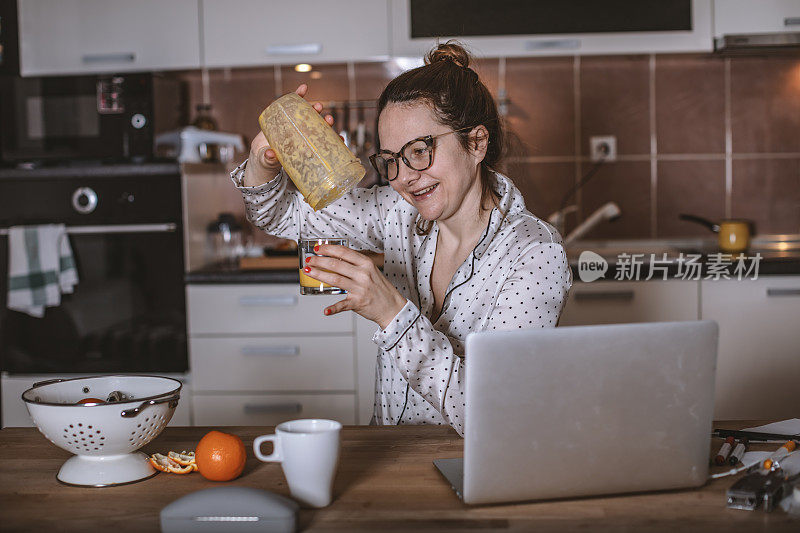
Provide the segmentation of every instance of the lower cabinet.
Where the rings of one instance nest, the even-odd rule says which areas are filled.
[[[797,393],[800,388],[800,276],[782,276],[770,275],[754,280],[704,280],[701,285],[702,318],[716,320],[720,333],[717,369],[715,419],[775,419],[794,418],[798,416]]]
[[[355,394],[194,394],[193,401],[194,423],[201,426],[247,425],[272,426],[288,420],[303,418],[323,418],[336,420],[343,424],[349,425],[356,424],[355,409]]]
[[[374,366],[377,347],[370,339],[375,327],[367,328],[353,312],[347,312],[328,317],[323,315],[323,308],[343,298],[339,296],[300,296],[297,284],[187,285],[189,324],[189,357],[193,389],[193,421],[195,425],[273,425],[296,418],[330,418],[345,424],[368,424],[374,399]]]
[[[598,281],[585,283],[577,281],[574,283],[559,322],[559,326],[566,326],[623,323],[673,321],[694,320],[698,319],[698,281],[680,280],[652,280],[648,281]]]

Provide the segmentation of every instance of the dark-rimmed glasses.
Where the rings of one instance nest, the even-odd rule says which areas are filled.
[[[396,153],[389,150],[383,150],[370,156],[369,159],[379,176],[389,181],[396,179],[399,172],[399,164],[398,160],[402,160],[406,166],[416,171],[422,171],[432,167],[435,144],[434,140],[441,136],[473,129],[474,125],[456,130],[452,130],[438,135],[419,137],[408,142]]]

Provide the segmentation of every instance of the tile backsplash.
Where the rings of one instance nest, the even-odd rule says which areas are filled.
[[[509,134],[509,151],[501,168],[523,192],[529,209],[544,219],[557,209],[567,191],[595,165],[588,157],[590,136],[613,135],[617,141],[617,161],[603,163],[589,182],[569,201],[579,209],[568,217],[567,232],[608,200],[616,202],[623,213],[616,221],[599,225],[584,239],[710,236],[704,227],[677,219],[682,212],[713,218],[752,218],[759,234],[800,234],[800,56],[782,56],[726,58],[712,55],[664,55],[600,56],[541,58],[480,58],[473,66],[496,97],[504,93],[508,99],[506,123]],[[318,65],[310,73],[297,73],[291,66],[178,72],[166,74],[185,80],[190,110],[203,101],[211,102],[220,130],[240,133],[249,141],[258,131],[257,116],[275,97],[295,89],[301,82],[310,84],[308,99],[325,101],[376,100],[386,83],[403,70],[404,65],[391,62]],[[366,109],[365,118],[372,134],[375,118],[374,109]]]

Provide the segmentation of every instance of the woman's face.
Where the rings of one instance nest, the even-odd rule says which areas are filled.
[[[481,131],[484,139],[476,150],[464,150],[455,132],[434,139],[433,163],[427,170],[415,171],[399,160],[398,177],[389,183],[407,202],[416,207],[424,220],[446,220],[455,214],[465,204],[476,210],[480,204],[481,189],[478,167],[486,152],[486,130],[482,126],[476,129]],[[453,131],[449,127],[439,123],[429,106],[422,102],[415,103],[389,104],[380,113],[378,130],[382,149],[398,152],[408,141],[429,135],[434,136]]]

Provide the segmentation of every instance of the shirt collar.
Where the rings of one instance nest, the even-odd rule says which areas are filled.
[[[478,260],[486,252],[504,220],[509,218],[525,210],[525,204],[521,192],[517,189],[509,178],[498,172],[492,172],[493,183],[493,187],[499,196],[498,207],[494,207],[490,215],[490,220],[482,237],[474,249],[473,254]]]

